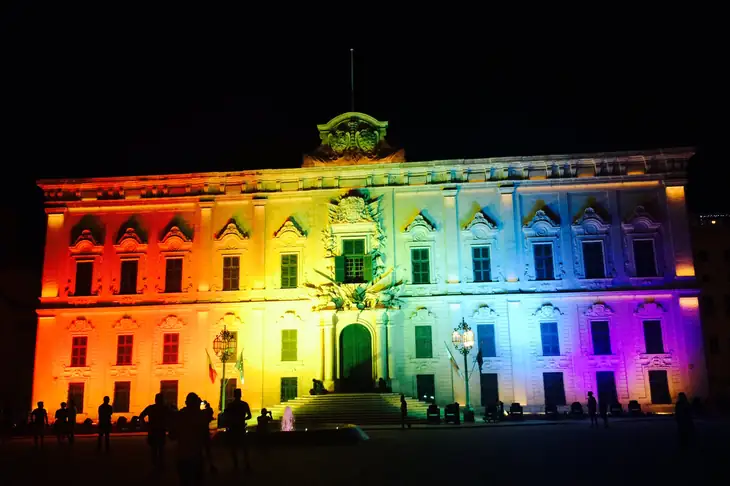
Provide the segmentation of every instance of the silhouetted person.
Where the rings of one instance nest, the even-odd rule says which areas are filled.
[[[155,403],[146,407],[139,416],[140,421],[144,423],[145,418],[148,418],[147,437],[147,441],[151,451],[153,468],[161,469],[164,465],[164,450],[166,439],[166,434],[169,427],[172,411],[164,404],[164,397],[162,393],[155,394]]]
[[[209,445],[210,436],[206,415],[200,407],[201,399],[194,393],[189,393],[186,398],[185,407],[175,414],[171,430],[171,437],[179,443],[176,452],[177,468],[181,486],[197,486],[203,484],[204,472],[204,452],[210,460]]]
[[[69,444],[73,446],[75,439],[75,430],[77,415],[78,411],[75,404],[75,402],[72,398],[68,403],[67,414],[68,412],[67,428],[68,426],[67,432]]]
[[[204,410],[203,410],[205,414],[209,424],[214,420],[214,411],[211,406],[209,402],[205,401],[204,402],[205,406]]]
[[[587,405],[590,422],[590,427],[598,427],[597,414],[597,401],[594,396],[592,391],[589,391],[587,395],[588,397],[588,401]]]
[[[102,446],[102,437],[104,440],[105,449],[108,454],[110,448],[110,434],[112,426],[112,418],[113,408],[109,403],[110,399],[107,395],[103,399],[103,403],[98,408],[98,437],[97,450],[101,452]]]
[[[405,397],[402,393],[400,396],[401,419],[402,429],[405,429],[406,425],[411,429],[411,424],[407,423],[408,407]]]
[[[684,392],[680,392],[675,407],[675,418],[677,422],[679,436],[680,446],[684,448],[688,447],[692,438],[693,428],[693,423],[690,404]]]
[[[40,438],[40,444],[43,448],[45,432],[45,429],[49,424],[47,411],[44,408],[44,402],[38,401],[36,409],[31,412],[34,441],[34,447],[37,448]]]
[[[606,428],[608,428],[608,402],[606,399],[602,399],[599,403],[599,409],[600,415],[603,421],[605,429]]]
[[[385,380],[382,377],[378,379],[378,391],[381,393],[385,393],[387,390],[387,384]]]
[[[241,389],[238,388],[234,390],[234,399],[226,406],[225,413],[225,421],[227,429],[226,434],[235,469],[238,469],[238,449],[243,449],[246,471],[251,469],[249,457],[248,446],[246,440],[246,421],[251,419],[252,416],[249,405],[241,399]]]
[[[62,407],[55,412],[54,430],[56,434],[59,445],[62,441],[62,440],[68,433],[68,417],[67,402],[61,402],[60,406]]]

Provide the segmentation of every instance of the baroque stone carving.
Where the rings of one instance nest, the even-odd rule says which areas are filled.
[[[633,250],[633,241],[638,238],[652,240],[654,245],[655,269],[659,278],[663,275],[664,259],[660,256],[664,254],[661,242],[661,223],[657,222],[642,206],[637,206],[631,216],[621,225],[623,233],[623,243],[624,263],[627,274],[635,277],[636,273],[636,267],[635,256]],[[651,284],[650,280],[646,283]]]
[[[113,328],[119,330],[131,330],[139,328],[139,325],[136,320],[135,320],[128,315],[124,315],[112,325]]]
[[[297,240],[305,238],[306,235],[297,223],[293,217],[289,217],[279,229],[274,233],[274,238],[291,244]]]
[[[634,314],[638,316],[654,316],[665,313],[666,309],[660,304],[652,301],[647,301],[649,302],[640,303],[635,310]]]
[[[80,316],[71,321],[67,328],[70,332],[88,332],[94,330],[95,326],[91,322],[91,321],[82,316]]]
[[[487,305],[484,304],[477,307],[472,315],[472,319],[477,320],[491,320],[496,319],[497,315],[496,311]]]
[[[564,314],[556,307],[548,303],[549,304],[544,304],[532,314],[540,319],[557,319]]]
[[[241,319],[233,313],[227,313],[219,320],[217,324],[221,327],[225,326],[227,328],[233,328],[237,329],[242,323]]]
[[[412,241],[422,241],[428,238],[428,235],[436,231],[434,225],[421,213],[419,213],[410,224],[408,224],[404,230],[404,233],[410,234]]]
[[[385,140],[388,123],[379,121],[368,115],[356,112],[348,112],[335,117],[326,124],[318,125],[321,144],[316,150],[304,157],[302,167],[333,165],[349,165],[373,163],[405,162],[405,151],[392,148]]]
[[[586,310],[585,315],[588,317],[608,317],[613,314],[613,310],[608,305],[601,303],[594,303]]]
[[[249,239],[249,235],[242,229],[241,229],[235,220],[236,219],[230,218],[223,227],[215,236],[216,241],[223,242],[228,239],[232,238],[236,240],[241,241]]]
[[[477,211],[470,222],[464,227],[464,230],[471,231],[476,238],[486,238],[490,230],[496,230],[496,224],[486,217],[482,211]]]
[[[562,258],[560,231],[560,224],[553,220],[545,210],[539,209],[527,224],[523,225],[523,243],[524,261],[526,261],[524,274],[527,280],[537,280],[536,271],[534,267],[533,248],[534,244],[551,244],[552,248],[554,265],[553,274],[555,280],[561,280],[565,275]],[[554,285],[549,282],[545,282],[550,285]]]
[[[531,236],[547,236],[559,233],[560,225],[551,218],[544,210],[540,209],[535,214],[531,220],[522,227],[525,229],[531,230]]]
[[[162,251],[188,251],[192,249],[192,242],[178,226],[172,226],[168,232],[158,244]]]
[[[131,227],[126,229],[122,236],[118,240],[115,246],[115,250],[118,252],[122,252],[133,253],[146,251],[147,247],[139,236],[134,228]]]
[[[278,321],[281,325],[293,327],[300,326],[303,322],[302,318],[293,310],[288,310],[283,314],[279,317]]]
[[[87,229],[84,229],[74,243],[70,248],[71,254],[92,254],[97,255],[102,253],[103,249],[102,243],[96,241],[91,230]]]
[[[161,329],[165,330],[176,329],[182,329],[184,325],[184,322],[174,315],[169,315],[156,325]]]
[[[410,319],[414,323],[433,323],[434,319],[435,319],[435,315],[429,311],[426,307],[419,307],[411,314]]]
[[[616,273],[613,262],[613,252],[611,251],[610,224],[606,223],[596,211],[591,207],[587,207],[579,218],[572,224],[572,230],[574,235],[573,240],[574,270],[577,277],[581,279],[585,278],[585,269],[583,263],[583,256],[582,245],[583,241],[599,241],[603,243],[605,276],[606,279],[615,277]],[[603,284],[598,284],[598,288]]]

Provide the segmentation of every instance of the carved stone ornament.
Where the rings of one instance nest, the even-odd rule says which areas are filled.
[[[651,301],[649,302],[640,303],[635,310],[634,314],[638,316],[654,316],[662,314],[666,312],[666,310],[661,304]]]
[[[426,307],[419,307],[410,315],[410,320],[415,323],[433,323],[434,319],[435,319],[435,315],[429,311]]]
[[[115,322],[112,327],[118,330],[133,330],[139,328],[139,325],[136,320],[132,319],[130,315],[125,315]]]
[[[280,316],[278,320],[279,324],[286,326],[290,326],[295,327],[301,325],[303,322],[302,318],[293,310],[289,310]]]
[[[497,314],[495,310],[488,306],[489,305],[484,304],[479,306],[474,312],[471,319],[478,320],[492,320],[496,318]]]
[[[294,219],[293,217],[289,217],[279,229],[274,233],[274,238],[278,240],[286,245],[290,245],[303,240],[306,236]]]
[[[147,246],[136,232],[134,228],[130,227],[125,230],[124,234],[120,237],[115,246],[116,252],[146,252]]]
[[[624,230],[645,231],[657,231],[661,225],[646,211],[644,207],[639,205],[635,209],[631,215],[622,226]]]
[[[233,218],[230,218],[224,226],[215,236],[216,241],[221,242],[231,239],[241,242],[245,240],[249,239],[249,235],[242,229],[241,229]]]
[[[369,206],[362,197],[352,196],[348,196],[340,199],[338,203],[334,204],[330,204],[330,222],[334,224],[343,223],[374,222],[374,218],[371,210]],[[373,204],[378,204],[376,200]]]
[[[594,303],[586,310],[585,315],[589,317],[607,317],[611,316],[614,312],[608,305],[601,303]]]
[[[490,232],[496,230],[496,224],[489,220],[482,211],[477,211],[474,215],[473,219],[464,227],[464,230],[471,231],[475,238],[482,239],[488,238]]]
[[[176,329],[182,329],[184,325],[184,322],[174,315],[169,315],[156,325],[161,329],[165,330]]]
[[[87,229],[83,230],[70,249],[72,254],[101,254],[103,249],[103,245],[96,241],[91,231]]]
[[[584,226],[586,234],[602,233],[608,230],[610,227],[592,207],[587,207],[579,218],[575,221],[574,226]]]
[[[190,251],[192,248],[192,241],[176,226],[172,226],[159,244],[160,249],[163,251]]]
[[[222,327],[224,326],[228,329],[238,329],[242,323],[241,319],[233,313],[229,312],[224,315],[218,322],[218,326]]]
[[[73,320],[71,322],[66,328],[71,332],[88,332],[94,330],[95,326],[89,320],[84,317],[80,316]]]
[[[532,230],[530,236],[550,236],[559,234],[560,226],[557,222],[553,221],[543,209],[537,211],[531,220],[523,226],[523,230]]]
[[[421,241],[428,238],[429,233],[435,232],[435,226],[420,212],[409,225],[404,230],[405,233],[409,234],[414,241]]]
[[[556,307],[551,304],[544,304],[533,313],[533,316],[535,316],[539,319],[556,319],[560,317],[563,313]]]

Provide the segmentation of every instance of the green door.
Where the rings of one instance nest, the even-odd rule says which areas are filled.
[[[340,389],[347,392],[364,392],[373,390],[372,358],[371,335],[367,328],[359,324],[352,324],[344,328],[340,336]]]

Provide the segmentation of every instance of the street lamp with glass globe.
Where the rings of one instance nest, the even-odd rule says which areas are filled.
[[[226,376],[226,363],[230,357],[234,355],[236,350],[236,334],[227,330],[225,326],[224,326],[223,330],[216,336],[213,342],[213,347],[214,351],[221,361],[222,365],[222,370],[220,407],[222,413],[225,409],[225,398]]]
[[[471,410],[470,403],[469,381],[468,364],[467,357],[474,346],[474,334],[469,325],[465,321],[463,317],[461,322],[454,330],[452,334],[452,343],[457,352],[462,354],[464,358],[465,399],[466,403],[466,410]]]

